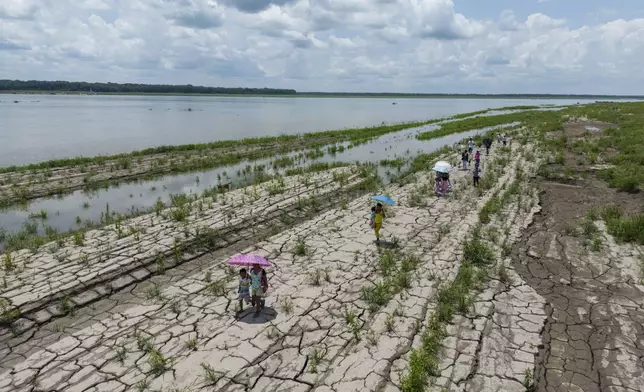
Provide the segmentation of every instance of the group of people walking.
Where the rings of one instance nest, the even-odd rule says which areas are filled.
[[[461,155],[462,163],[462,170],[468,170],[472,156],[474,159],[474,166],[472,170],[473,186],[478,186],[482,169],[480,165],[481,157],[481,153],[480,148],[476,147],[476,152],[474,152],[474,142],[471,137],[468,142],[468,149],[463,151]],[[492,144],[492,137],[488,137],[482,141],[486,151],[486,155],[488,155]],[[508,138],[507,133],[502,134],[498,133],[497,136],[497,141],[505,146],[507,145]]]

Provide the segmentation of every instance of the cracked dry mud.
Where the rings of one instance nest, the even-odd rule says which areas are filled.
[[[191,390],[254,391],[334,391],[395,390],[405,366],[405,356],[433,306],[437,282],[453,278],[458,267],[461,244],[478,219],[477,212],[493,191],[475,198],[468,173],[458,171],[452,176],[461,199],[428,197],[430,206],[423,208],[406,207],[409,194],[418,186],[393,187],[388,191],[402,205],[391,209],[383,231],[388,240],[400,241],[405,253],[418,255],[421,261],[410,287],[376,312],[369,311],[361,298],[361,288],[381,280],[377,267],[378,252],[367,222],[369,196],[360,197],[343,208],[327,209],[309,220],[246,249],[268,256],[276,266],[269,271],[271,287],[266,310],[256,319],[248,310],[235,314],[234,282],[222,263],[235,251],[226,249],[200,257],[196,264],[187,263],[152,279],[154,283],[134,281],[122,291],[105,297],[85,308],[79,303],[74,316],[47,323],[47,317],[14,338],[5,333],[0,364],[0,390],[15,391],[55,390],[76,391],[93,390],[118,391],[122,390],[187,388]],[[12,286],[14,302],[28,291],[20,291],[34,275],[26,274],[27,269],[18,274],[26,282]],[[293,249],[298,238],[304,238],[308,251],[306,256],[295,256]],[[359,342],[347,323],[347,312],[354,312],[360,338]],[[41,258],[24,251],[20,256],[28,265],[41,263]],[[59,277],[42,284],[51,292],[60,292]],[[75,277],[80,269],[78,260],[72,258],[68,274]],[[329,185],[327,192],[319,191],[318,196],[332,198],[337,189]],[[497,189],[513,178],[512,170],[499,179]],[[226,291],[213,290],[212,282],[226,281]],[[273,203],[252,207],[248,214],[258,213]],[[208,226],[215,225],[217,213],[209,212]],[[430,180],[425,174],[421,179],[427,186]],[[448,226],[450,234],[438,234]],[[321,277],[318,285],[314,282],[316,274]],[[189,264],[199,266],[191,269],[183,268]]]
[[[454,279],[460,263],[463,244],[478,223],[480,210],[491,195],[517,180],[516,162],[532,173],[537,165],[525,160],[525,149],[514,145],[496,185],[479,197],[471,186],[469,172],[453,171],[454,192],[449,198],[426,197],[427,207],[410,207],[417,184],[385,189],[400,205],[390,208],[382,232],[388,242],[399,242],[402,252],[420,257],[409,287],[375,311],[361,297],[362,288],[383,281],[378,262],[380,251],[368,226],[369,196],[364,195],[342,206],[329,203],[361,180],[350,176],[341,190],[330,172],[315,176],[308,187],[288,177],[283,194],[271,196],[263,189],[256,201],[239,202],[249,191],[240,190],[229,193],[225,206],[220,200],[201,212],[193,210],[186,225],[153,214],[125,222],[123,226],[146,229],[119,239],[114,226],[88,234],[83,246],[68,244],[55,252],[69,253],[61,262],[46,251],[36,254],[25,250],[15,255],[18,264],[28,267],[13,274],[1,296],[29,310],[15,331],[4,330],[0,336],[0,391],[126,391],[149,390],[178,391],[399,391],[401,377],[407,372],[409,351],[420,344],[420,334],[434,310],[438,284]],[[525,391],[525,370],[533,371],[537,390],[640,390],[642,362],[642,287],[636,285],[634,266],[623,260],[640,250],[621,244],[589,257],[580,247],[544,249],[549,228],[541,224],[546,213],[539,208],[537,191],[522,176],[522,199],[509,201],[485,228],[496,228],[496,236],[487,238],[499,260],[476,297],[474,310],[469,315],[455,317],[441,357],[441,376],[431,380],[428,390]],[[270,286],[266,309],[255,319],[250,309],[236,313],[235,278],[223,263],[238,250],[267,255],[276,267],[269,269]],[[186,252],[178,262],[171,256],[175,241],[188,242],[205,226],[227,232],[218,245],[202,251]],[[597,389],[569,382],[582,373],[581,344],[587,345]],[[298,204],[314,195],[323,208],[312,217],[303,215]],[[575,279],[565,283],[552,280],[576,266]],[[73,314],[59,314],[64,297],[72,299]],[[420,186],[431,186],[431,177],[426,172],[417,176]],[[307,253],[299,257],[294,250],[299,239],[306,243]],[[99,278],[90,284],[80,276],[91,270]],[[495,147],[483,163],[490,168],[498,152]],[[168,256],[161,270],[155,261],[159,251]],[[551,369],[569,371],[568,383]],[[590,347],[600,335],[604,339],[595,352]],[[495,271],[502,265],[508,270],[504,279]],[[100,250],[109,242],[120,244],[106,252]],[[588,312],[570,313],[584,303]],[[519,241],[511,256],[504,249]],[[580,317],[587,317],[589,327],[581,327]],[[584,283],[571,292],[571,282]],[[587,269],[588,256],[597,268]],[[42,274],[56,268],[57,274]]]
[[[174,208],[132,219],[123,224],[116,224],[87,232],[81,245],[70,238],[63,244],[50,243],[36,251],[24,250],[8,254],[18,269],[9,272],[2,270],[0,276],[3,281],[0,296],[9,301],[11,307],[20,309],[23,319],[18,328],[25,329],[62,315],[61,302],[66,297],[71,307],[83,306],[133,283],[145,280],[152,275],[196,258],[201,254],[255,237],[261,232],[279,227],[280,220],[295,220],[301,213],[301,204],[313,202],[321,203],[359,184],[363,180],[352,170],[344,168],[313,176],[296,176],[285,179],[280,193],[271,195],[269,191],[279,185],[276,181],[250,188],[230,192],[215,199],[209,197],[193,201],[185,218],[179,221],[173,217]],[[200,243],[200,234],[209,233],[206,244]],[[0,342],[5,337],[0,333]]]
[[[593,253],[585,243],[587,239],[564,234],[563,225],[581,217],[586,211],[580,209],[588,197],[588,192],[572,189],[568,185],[548,184],[548,189],[543,197],[543,212],[535,217],[535,223],[528,228],[521,241],[514,251],[516,271],[547,301],[546,310],[548,317],[543,330],[543,342],[534,377],[536,389],[540,391],[581,391],[588,392],[611,391],[644,391],[644,286],[640,284],[640,272],[636,264],[643,254],[642,247],[629,244],[618,244],[606,231],[603,223],[598,222],[599,234],[603,244],[600,251]]]

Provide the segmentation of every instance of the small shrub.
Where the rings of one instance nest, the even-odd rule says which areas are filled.
[[[464,250],[464,259],[468,261],[474,265],[485,265],[489,264],[493,261],[494,255],[491,249],[477,238],[475,238],[465,243]]]
[[[201,366],[203,370],[203,375],[205,380],[208,385],[213,385],[217,383],[223,376],[224,375],[216,371],[215,370],[212,366],[206,363],[201,363]]]
[[[193,338],[186,340],[185,343],[186,348],[187,348],[192,351],[196,351],[197,349],[198,343],[197,339]]]
[[[294,251],[295,255],[298,256],[304,256],[308,254],[308,247],[305,242],[303,238],[299,237],[298,238],[295,244]]]
[[[161,353],[158,349],[152,349],[149,353],[148,364],[150,365],[152,373],[158,376],[162,374],[168,370],[170,363]]]
[[[310,353],[309,356],[309,372],[312,373],[317,373],[317,369],[319,365],[323,360],[325,355],[326,355],[326,352],[321,350],[317,348],[313,348]]]
[[[124,345],[120,345],[116,348],[116,352],[117,360],[122,364],[123,364],[127,357],[128,352],[126,347]]]
[[[293,304],[291,299],[287,297],[286,298],[282,298],[280,301],[280,307],[283,312],[288,315],[292,313],[293,309]]]
[[[388,315],[385,321],[385,328],[387,332],[392,333],[395,328],[395,320],[393,315]]]

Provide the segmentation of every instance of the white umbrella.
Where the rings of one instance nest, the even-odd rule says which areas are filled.
[[[434,166],[433,170],[440,173],[448,173],[450,172],[452,168],[451,164],[445,161],[438,161]]]

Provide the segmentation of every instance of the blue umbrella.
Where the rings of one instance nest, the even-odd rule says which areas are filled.
[[[374,196],[373,195],[372,200],[385,203],[388,205],[392,205],[395,204],[395,201],[389,197],[388,196],[380,195],[378,196]]]

